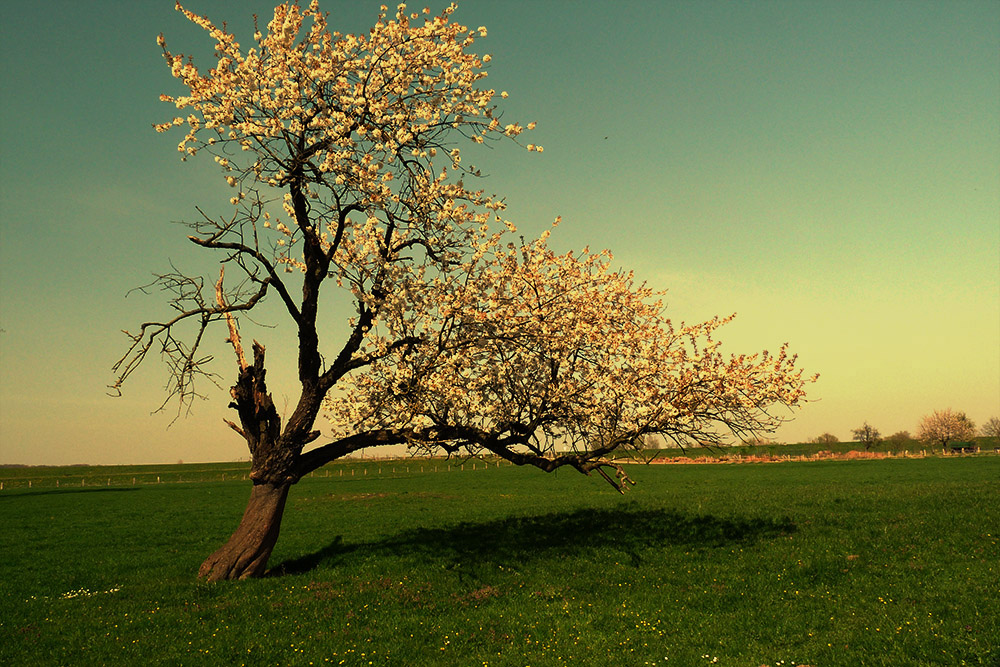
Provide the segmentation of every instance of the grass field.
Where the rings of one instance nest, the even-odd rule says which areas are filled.
[[[0,665],[162,664],[167,665],[716,665],[786,667],[792,665],[1000,665],[1000,456],[730,465],[641,466],[628,469],[638,485],[622,498],[604,483],[568,471],[550,475],[516,467],[419,470],[368,462],[331,465],[293,488],[272,566],[282,574],[255,581],[203,585],[193,577],[202,559],[228,537],[242,513],[248,490],[237,464],[151,468],[46,469],[30,488],[10,482],[0,494]]]

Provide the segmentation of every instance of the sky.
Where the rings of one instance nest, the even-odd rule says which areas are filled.
[[[510,93],[504,117],[539,124],[529,138],[546,152],[497,149],[483,165],[486,190],[506,195],[509,218],[528,236],[563,218],[550,243],[560,251],[588,246],[613,250],[615,262],[666,295],[670,318],[689,322],[738,313],[717,336],[731,353],[774,350],[787,341],[808,373],[820,373],[807,404],[774,437],[779,442],[802,442],[828,431],[844,441],[866,420],[886,435],[905,429],[915,434],[921,417],[944,407],[965,411],[978,425],[1000,414],[1000,3],[993,1],[617,1],[613,2],[463,0],[454,20],[490,30],[475,51],[492,55],[487,84]],[[176,115],[158,94],[178,92],[154,39],[162,31],[170,48],[208,65],[210,39],[173,9],[173,0],[55,0],[7,6],[0,34],[0,464],[124,464],[238,460],[248,458],[244,442],[225,426],[227,391],[214,389],[180,419],[174,406],[154,414],[164,399],[165,369],[152,358],[115,399],[107,395],[112,366],[128,347],[122,331],[167,313],[165,299],[129,291],[174,265],[212,275],[217,260],[193,247],[176,221],[195,219],[195,206],[223,206],[230,196],[212,160],[179,161],[176,133],[156,134],[150,126]],[[257,0],[190,0],[188,8],[228,25],[247,44],[255,12],[266,25],[274,4]],[[279,409],[294,398],[287,325],[260,332],[275,364],[268,378]],[[361,0],[320,0],[334,30],[359,32],[374,23],[380,3]],[[223,388],[234,378],[219,332],[217,365]]]

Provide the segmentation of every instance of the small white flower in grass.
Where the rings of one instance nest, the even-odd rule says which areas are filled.
[[[92,591],[86,588],[72,590],[65,592],[60,595],[60,599],[72,599],[78,597],[90,597],[98,595],[116,593],[120,590],[120,586],[116,586],[104,591]]]

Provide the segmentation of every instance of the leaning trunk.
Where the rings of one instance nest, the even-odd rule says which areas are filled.
[[[231,427],[246,439],[252,458],[250,477],[253,481],[252,491],[241,522],[227,542],[204,561],[199,570],[199,577],[211,581],[257,577],[264,574],[270,556],[278,537],[283,511],[290,486],[297,478],[290,474],[298,451],[280,438],[281,422],[266,387],[264,362],[265,348],[254,340],[254,364],[248,364],[244,358],[234,321],[230,319],[230,340],[236,350],[240,368],[239,379],[232,389],[233,404],[240,417],[240,425],[228,421]],[[219,294],[220,306],[225,302]]]
[[[199,571],[199,577],[211,581],[230,579],[244,579],[264,575],[267,563],[278,537],[283,512],[290,485],[286,483],[278,485],[267,483],[255,483],[253,487],[248,504],[238,528],[224,545],[203,562]]]

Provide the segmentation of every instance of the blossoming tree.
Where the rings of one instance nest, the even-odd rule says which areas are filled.
[[[949,443],[967,441],[976,436],[976,429],[974,423],[962,412],[958,412],[950,409],[937,410],[930,414],[923,417],[919,425],[918,438],[932,445],[937,444],[941,446],[946,453]]]
[[[178,6],[216,41],[215,67],[204,72],[159,39],[167,63],[188,94],[161,98],[188,113],[156,127],[157,132],[183,127],[182,157],[211,153],[233,191],[230,215],[191,222],[191,242],[218,254],[230,273],[210,280],[173,273],[158,277],[158,286],[173,293],[174,317],[141,325],[116,369],[118,389],[151,350],[160,350],[171,368],[171,394],[184,405],[196,396],[194,380],[209,373],[200,345],[209,327],[225,326],[236,363],[229,424],[250,449],[252,490],[243,518],[232,537],[202,564],[200,576],[213,580],[263,574],[275,541],[290,486],[313,469],[364,448],[402,444],[419,451],[491,455],[550,471],[563,466],[601,475],[621,491],[629,478],[608,456],[653,434],[684,444],[718,443],[728,432],[742,437],[772,431],[782,420],[773,409],[801,403],[806,381],[788,353],[723,356],[713,335],[729,318],[688,326],[667,320],[656,294],[612,266],[607,252],[555,253],[547,247],[548,232],[530,242],[516,236],[500,199],[466,186],[479,172],[462,162],[461,144],[508,140],[538,153],[543,149],[518,138],[534,124],[501,123],[494,90],[482,85],[489,56],[470,52],[485,27],[471,30],[453,21],[454,4],[437,16],[385,9],[367,36],[331,32],[315,1],[306,9],[283,3],[245,51],[232,33]],[[299,396],[286,420],[278,415],[266,383],[265,346],[254,339],[247,355],[238,320],[268,297],[277,299],[296,335]],[[339,297],[352,303],[354,312],[340,341],[319,323],[322,308]]]

